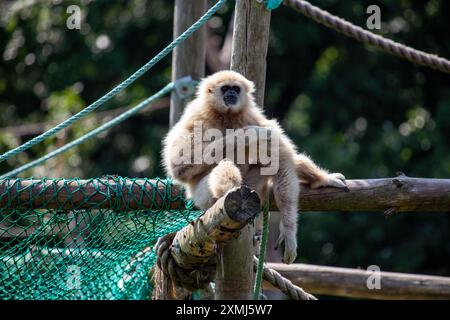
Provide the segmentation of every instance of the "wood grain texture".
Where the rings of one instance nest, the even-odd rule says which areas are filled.
[[[221,198],[199,218],[179,231],[177,233],[173,241],[172,255],[179,266],[186,269],[192,269],[208,262],[216,253],[216,245],[227,241],[238,235],[239,231],[251,221],[260,211],[260,199],[256,192],[252,191],[248,187],[242,186],[231,191]]]
[[[203,26],[193,34],[184,42],[175,48],[172,55],[172,82],[178,79],[189,75],[194,79],[200,80],[205,74],[206,38],[206,27]],[[174,39],[182,33],[194,23],[207,11],[207,0],[175,0],[174,23]],[[170,120],[170,128],[180,119],[186,101],[181,100],[174,91],[171,95]]]
[[[280,263],[268,263],[267,266],[274,269],[303,289],[313,294],[319,294],[354,298],[377,299],[450,299],[450,278],[446,277],[388,272],[380,271],[380,289],[368,289],[367,284],[367,280],[372,273],[369,273],[364,270],[356,269],[318,266],[305,264],[297,264],[287,265]],[[273,288],[270,284],[265,283],[265,289]]]
[[[234,32],[232,47],[231,69],[240,73],[255,83],[256,90],[255,95],[255,99],[258,105],[263,106],[264,101],[266,74],[266,60],[268,48],[270,22],[271,16],[270,11],[266,10],[263,5],[254,1],[236,0]]]
[[[173,185],[171,189],[173,201],[169,202],[163,197],[166,193],[165,183],[154,180],[139,179],[137,180],[123,179],[122,193],[118,199],[117,194],[118,188],[114,180],[102,179],[72,181],[68,184],[63,178],[54,182],[50,180],[12,180],[0,180],[0,208],[9,209],[53,209],[58,208],[67,210],[82,209],[104,209],[113,208],[134,210],[143,209],[157,210],[170,209],[184,209],[184,202],[180,196],[182,189],[179,185]],[[402,176],[393,178],[358,180],[347,180],[348,191],[332,188],[325,188],[313,190],[304,185],[301,186],[300,197],[300,208],[302,212],[314,211],[327,212],[384,212],[388,213],[405,212],[450,212],[450,179],[413,178]],[[277,211],[276,205],[272,197],[271,204],[271,211]],[[85,200],[89,195],[89,201]],[[154,193],[154,202],[152,197]]]
[[[266,63],[270,26],[270,11],[266,10],[263,5],[255,1],[237,0],[235,10],[234,30],[232,48],[231,69],[240,73],[255,83],[256,89],[255,97],[258,104],[262,106],[264,102],[264,92],[266,73]],[[253,268],[253,260],[254,246],[253,242],[254,228],[247,225],[241,232],[239,237],[228,242],[219,248],[219,257],[220,263],[217,264],[216,277],[216,288],[215,299],[227,299],[248,300],[252,299],[254,273]]]
[[[328,211],[357,212],[385,212],[391,214],[397,212],[450,212],[450,179],[410,178],[402,175],[397,177],[383,179],[351,180],[347,180],[348,190],[327,188],[312,190],[303,185],[300,194],[300,211]],[[272,209],[276,209],[274,201],[271,201]]]

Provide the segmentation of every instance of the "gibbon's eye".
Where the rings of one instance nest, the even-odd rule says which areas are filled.
[[[239,94],[241,90],[239,86],[232,86],[231,89],[232,90],[236,92],[238,94]]]
[[[223,94],[227,92],[229,89],[230,91],[230,86],[226,85],[224,86],[223,87],[222,85],[221,90]]]

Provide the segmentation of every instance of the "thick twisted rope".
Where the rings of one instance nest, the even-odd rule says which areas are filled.
[[[160,237],[155,247],[157,254],[157,265],[167,277],[169,277],[175,286],[182,287],[191,291],[205,288],[214,280],[215,272],[215,264],[207,264],[195,269],[185,269],[178,266],[171,253],[171,248],[173,240],[176,234],[175,232]]]
[[[149,70],[157,63],[166,56],[177,46],[183,42],[193,33],[206,23],[209,19],[227,0],[220,0],[212,7],[196,22],[178,37],[174,40],[159,53],[129,77],[106,94],[84,109],[51,129],[25,143],[20,146],[0,155],[0,163],[22,152],[63,130],[102,105],[108,101],[131,84]]]
[[[36,166],[48,160],[73,148],[96,136],[102,132],[111,128],[119,124],[125,120],[136,114],[149,105],[166,94],[173,90],[174,84],[170,83],[162,89],[155,94],[148,98],[143,101],[136,106],[132,108],[113,119],[105,123],[99,127],[91,131],[71,142],[55,150],[40,158],[26,164],[18,168],[4,174],[0,176],[0,179],[2,179],[15,176],[20,173]]]
[[[446,73],[450,73],[450,61],[446,59],[433,54],[426,53],[404,45],[378,35],[372,33],[341,18],[335,16],[313,5],[306,1],[300,0],[284,0],[284,4],[293,8],[308,17],[334,30],[359,41],[365,43],[372,45],[384,50],[389,53],[405,59],[416,64],[429,67]]]
[[[294,300],[317,300],[317,298],[310,294],[306,292],[301,288],[295,285],[289,280],[285,278],[278,272],[264,265],[263,274],[263,279],[267,281],[271,284],[277,288],[289,297]],[[254,257],[254,268],[256,269],[259,261],[258,258]]]

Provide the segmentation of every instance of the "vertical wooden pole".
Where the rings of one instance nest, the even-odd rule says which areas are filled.
[[[237,0],[235,10],[234,35],[233,39],[231,69],[242,74],[255,83],[256,87],[256,102],[263,107],[264,101],[264,92],[266,73],[266,60],[268,45],[271,13],[262,4],[252,0]],[[216,299],[232,299],[247,300],[252,299],[253,281],[254,277],[253,266],[253,227],[247,226],[241,232],[240,236],[220,248],[216,278]]]
[[[199,79],[205,76],[205,64],[206,48],[205,44],[206,38],[206,30],[204,25],[185,41],[174,49],[172,57],[172,82],[186,76],[190,76],[194,79]],[[173,37],[176,38],[194,23],[202,15],[206,12],[207,6],[207,0],[175,0],[174,23]],[[152,299],[163,300],[181,299],[184,298],[182,291],[177,292],[177,288],[174,288],[169,278],[156,266],[155,274],[157,287],[155,288]],[[186,101],[180,98],[174,90],[171,94],[169,126],[173,127],[177,122],[181,116]]]
[[[205,72],[205,57],[206,53],[205,49],[206,33],[205,25],[198,30],[183,43],[174,49],[172,57],[172,82],[182,77],[190,75],[194,79],[199,79],[203,77]],[[194,23],[207,9],[207,0],[175,0],[174,23],[174,38],[178,36]],[[185,101],[181,100],[178,96],[176,92],[172,92],[171,96],[170,119],[170,128],[179,120],[182,113]]]

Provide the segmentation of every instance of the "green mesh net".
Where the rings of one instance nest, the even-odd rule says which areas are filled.
[[[153,246],[161,235],[178,230],[200,215],[199,211],[192,210],[191,203],[183,198],[184,191],[167,180],[155,179],[129,179],[118,177],[85,180],[75,179],[7,179],[0,182],[0,299],[150,299],[152,289],[150,271],[156,259]]]

